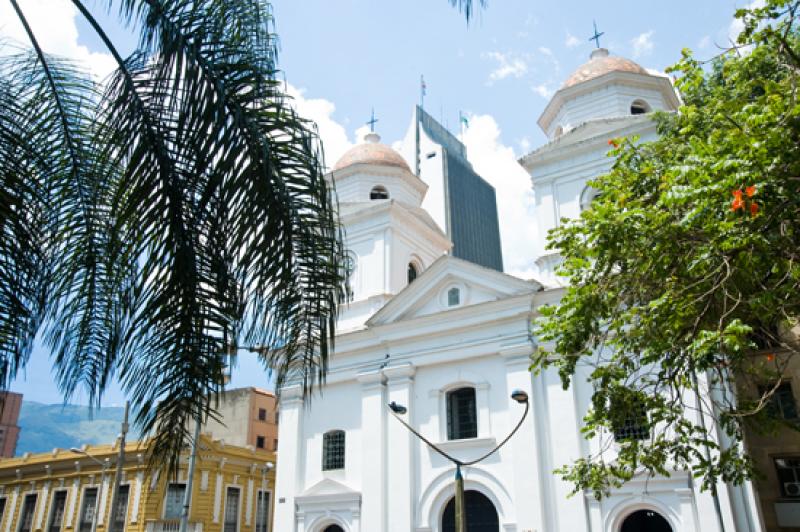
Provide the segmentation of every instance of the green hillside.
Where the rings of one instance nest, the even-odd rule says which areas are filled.
[[[16,454],[48,452],[55,448],[64,448],[79,447],[85,443],[92,444],[111,443],[119,434],[124,409],[120,407],[107,407],[91,410],[86,406],[54,404],[48,405],[24,400],[20,411],[19,424],[21,430]],[[128,439],[137,439],[138,434],[129,434]]]

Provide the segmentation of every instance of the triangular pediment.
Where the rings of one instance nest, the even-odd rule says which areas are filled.
[[[324,478],[324,479],[310,487],[301,494],[301,497],[309,497],[333,495],[348,495],[357,494],[357,492],[337,481],[329,478]]]
[[[366,326],[371,327],[411,319],[532,293],[542,290],[542,285],[538,281],[520,279],[446,254],[436,261],[415,280],[394,297],[367,321]],[[449,299],[449,291],[457,288],[459,301],[455,304]]]

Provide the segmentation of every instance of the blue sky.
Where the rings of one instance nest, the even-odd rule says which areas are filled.
[[[548,99],[570,73],[586,60],[594,45],[590,41],[593,19],[604,33],[600,43],[614,54],[632,58],[646,68],[661,70],[678,60],[682,47],[692,48],[699,58],[712,58],[737,30],[732,13],[747,2],[728,0],[636,1],[632,0],[536,2],[529,0],[494,0],[468,24],[447,0],[276,0],[273,7],[281,45],[279,63],[301,113],[319,123],[329,166],[358,139],[373,107],[379,121],[376,128],[388,145],[400,140],[409,124],[413,105],[419,101],[420,75],[424,76],[427,85],[426,110],[457,132],[459,111],[470,117],[470,126],[463,136],[472,164],[497,190],[506,271],[525,277],[533,275],[526,237],[532,221],[530,181],[514,159],[545,142],[536,122]],[[46,50],[80,59],[101,76],[114,64],[68,1],[62,0],[21,0],[21,4]],[[11,387],[32,401],[61,402],[61,397],[53,384],[47,351],[38,345],[27,369]],[[268,378],[251,356],[243,354],[230,386],[268,386]],[[100,16],[120,50],[130,51],[136,38],[107,15]],[[19,39],[23,38],[6,1],[0,4],[0,38]],[[125,399],[117,386],[112,386],[102,403],[116,405]],[[94,11],[101,12],[105,2],[96,2]],[[85,397],[78,395],[72,402],[83,402]]]

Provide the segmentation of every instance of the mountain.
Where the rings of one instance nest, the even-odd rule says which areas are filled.
[[[111,443],[118,436],[124,412],[123,407],[105,407],[93,410],[86,406],[77,405],[45,404],[23,400],[18,423],[21,429],[16,454],[21,455],[26,452],[37,453],[51,451],[54,447],[67,449],[80,446],[86,443],[91,444]],[[138,439],[138,434],[129,433],[128,440]]]

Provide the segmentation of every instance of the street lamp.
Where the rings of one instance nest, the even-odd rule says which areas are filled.
[[[101,466],[104,473],[106,471],[108,464],[101,461],[84,450],[79,448],[71,447],[70,452],[83,455]],[[99,510],[100,494],[99,483],[95,497],[95,502],[93,515],[91,532],[96,532]]]
[[[393,416],[411,432],[436,452],[450,461],[456,466],[455,477],[455,510],[456,532],[466,532],[466,517],[464,503],[464,488],[461,467],[474,465],[489,457],[506,444],[521,426],[529,410],[528,394],[524,390],[516,389],[511,393],[511,398],[518,403],[525,404],[525,409],[518,423],[508,436],[490,451],[474,460],[464,461],[457,459],[445,452],[423,436],[401,418],[399,416],[407,413],[408,409],[404,406],[393,401],[387,405]]]

